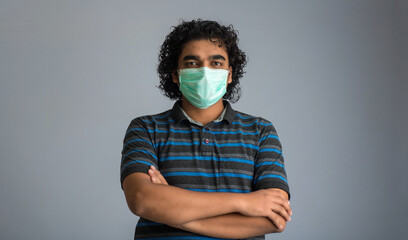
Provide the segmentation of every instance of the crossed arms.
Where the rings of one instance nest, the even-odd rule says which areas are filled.
[[[159,171],[152,167],[147,174],[143,173],[134,173],[129,175],[124,179],[123,184],[126,200],[130,210],[135,214],[141,217],[157,222],[166,224],[170,226],[207,236],[221,238],[246,238],[270,233],[281,232],[284,230],[292,212],[289,206],[288,196],[285,191],[278,189],[268,189],[260,190],[249,193],[212,193],[191,191],[168,185],[166,181]]]

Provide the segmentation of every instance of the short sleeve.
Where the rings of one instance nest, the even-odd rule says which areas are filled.
[[[287,192],[290,200],[290,192],[285,168],[284,163],[284,158],[282,152],[282,147],[278,135],[274,127],[271,122],[266,121],[266,122],[260,124],[260,131],[259,148],[256,160],[253,187],[254,190],[257,190],[271,188],[278,188],[283,190]]]
[[[157,157],[155,149],[154,142],[152,141],[150,131],[141,117],[132,120],[125,134],[123,142],[122,158],[121,159],[120,176],[121,186],[123,190],[123,182],[126,177],[132,173],[138,172],[147,173],[151,165],[157,166]]]

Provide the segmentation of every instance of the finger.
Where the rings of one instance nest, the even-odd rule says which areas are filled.
[[[167,181],[166,180],[160,172],[161,171],[157,170],[154,166],[152,168],[156,175],[156,177],[158,177],[162,183],[168,185]]]
[[[150,177],[153,177],[154,176],[154,172],[150,169],[149,168],[148,172],[147,172]]]
[[[290,207],[290,203],[287,199],[281,192],[276,191],[273,193],[274,197],[272,199],[273,202],[280,205],[285,208],[289,215],[292,215],[292,211]]]
[[[286,212],[290,215],[292,215],[292,211],[290,205],[289,207],[289,202],[285,199],[281,199],[279,200],[275,199],[274,202],[276,204],[278,204],[285,209]]]
[[[156,178],[155,178],[154,174],[152,170],[148,170],[148,173],[150,177],[150,179],[152,182],[153,183],[157,184],[158,183]]]
[[[279,205],[275,205],[272,207],[272,211],[273,211],[283,217],[286,221],[290,221],[291,219],[291,218],[289,214],[286,210],[286,209]]]
[[[268,217],[272,222],[279,230],[283,230],[283,225],[281,221],[281,218],[278,216],[279,215],[271,211],[270,215]]]
[[[156,180],[155,181],[154,183],[159,184],[163,184],[160,179],[159,176],[158,177],[156,173],[152,168],[148,170],[148,172],[152,179]]]
[[[158,174],[157,174],[163,183],[168,185],[168,184],[166,180],[160,172],[158,170]]]
[[[161,175],[159,171],[158,177],[159,176],[161,180],[164,184],[168,185],[167,181],[166,180],[162,175],[162,173]]]
[[[153,171],[149,169],[148,172],[147,172],[152,182],[155,182],[153,181],[154,175]]]

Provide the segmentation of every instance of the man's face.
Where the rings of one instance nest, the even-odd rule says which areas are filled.
[[[232,82],[232,69],[229,65],[228,56],[227,52],[224,46],[219,47],[217,43],[214,43],[206,39],[201,40],[193,40],[186,43],[183,48],[178,60],[178,69],[193,68],[197,68],[206,67],[214,69],[221,69],[230,70],[227,81],[228,84]],[[173,83],[179,84],[178,74],[174,72],[172,76],[173,76]]]

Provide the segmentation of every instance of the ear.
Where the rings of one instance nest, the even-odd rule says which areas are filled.
[[[232,81],[232,68],[230,65],[229,70],[229,71],[227,83],[230,84]]]
[[[173,82],[179,85],[179,78],[177,70],[174,70],[172,73],[172,78]]]

